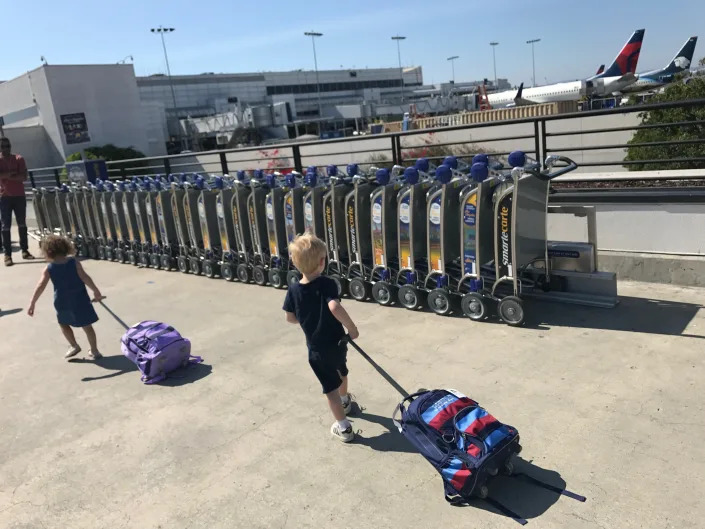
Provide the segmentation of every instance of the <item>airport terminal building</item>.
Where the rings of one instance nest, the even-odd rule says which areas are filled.
[[[136,77],[132,64],[109,65],[43,65],[12,80],[0,83],[0,112],[4,134],[12,140],[16,152],[23,154],[31,168],[61,165],[67,156],[88,147],[111,143],[120,147],[132,147],[152,156],[166,154],[168,141],[181,132],[179,120],[201,118],[248,107],[268,108],[275,105],[286,108],[286,120],[292,122],[334,117],[338,105],[362,106],[366,103],[400,103],[402,90],[409,96],[424,83],[421,67],[371,69],[318,71],[318,81],[314,71],[187,75],[169,77],[162,75]]]

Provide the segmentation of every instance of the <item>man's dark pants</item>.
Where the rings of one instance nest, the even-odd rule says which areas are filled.
[[[20,248],[24,251],[28,250],[28,233],[26,223],[26,198],[23,196],[13,196],[9,197],[0,197],[0,216],[2,228],[2,244],[5,256],[11,256],[11,233],[12,213],[14,213],[18,226],[20,242]]]

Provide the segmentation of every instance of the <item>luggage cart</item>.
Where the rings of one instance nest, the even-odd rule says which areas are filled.
[[[72,233],[77,255],[81,257],[89,257],[90,253],[89,247],[91,242],[89,236],[85,218],[85,212],[82,206],[82,191],[76,186],[67,187],[67,192],[65,196],[67,209],[71,222]]]
[[[397,242],[397,217],[398,197],[401,187],[401,183],[398,179],[397,171],[393,171],[391,176],[387,169],[379,169],[376,174],[376,178],[378,186],[371,194],[371,219],[372,268],[370,278],[372,284],[371,293],[373,299],[382,306],[392,305],[397,300],[397,290],[393,282],[399,270],[399,258]]]
[[[223,249],[220,243],[220,233],[218,220],[217,201],[224,184],[222,177],[216,176],[211,183],[204,183],[197,201],[198,217],[203,243],[203,248],[199,255],[202,273],[210,279],[220,275],[220,264],[222,263]]]
[[[146,216],[148,228],[147,234],[148,258],[148,266],[154,269],[160,269],[162,266],[162,251],[164,244],[162,238],[162,232],[157,204],[157,196],[162,190],[163,183],[159,177],[153,180],[149,180],[146,186],[146,194],[144,200],[144,208]]]
[[[128,262],[128,255],[132,248],[132,222],[127,213],[128,208],[125,204],[125,195],[127,190],[127,186],[125,182],[117,182],[115,189],[109,197],[110,203],[110,210],[113,216],[115,231],[117,237],[117,241],[114,253],[113,260],[117,262],[124,263]]]
[[[204,249],[203,236],[199,219],[198,204],[198,199],[204,186],[204,178],[198,177],[193,184],[186,182],[184,185],[184,191],[182,203],[183,210],[188,236],[189,244],[186,256],[188,267],[185,271],[190,272],[196,275],[200,275],[201,271],[201,256]]]
[[[287,286],[287,275],[292,268],[288,252],[289,232],[293,234],[292,241],[296,234],[294,223],[293,196],[290,196],[290,202],[286,204],[286,198],[290,191],[295,189],[296,181],[296,175],[287,175],[292,178],[287,178],[283,187],[281,183],[280,175],[269,175],[268,184],[269,190],[267,194],[265,206],[266,210],[267,234],[269,248],[268,281],[274,288],[281,289]],[[289,184],[294,184],[290,189]],[[301,217],[301,225],[304,219]]]
[[[238,246],[232,202],[234,195],[233,187],[234,183],[227,176],[222,179],[222,186],[221,186],[216,199],[216,210],[221,251],[218,264],[220,267],[220,276],[228,281],[234,281],[236,278],[236,269],[238,262]]]
[[[448,166],[442,165],[436,169],[436,179],[441,185],[429,193],[426,210],[427,220],[427,255],[429,271],[424,280],[423,288],[428,291],[427,304],[432,311],[440,315],[449,315],[454,309],[452,293],[457,291],[457,285],[461,274],[459,237],[460,213],[459,191],[466,181],[461,178],[454,178],[452,169]]]
[[[120,231],[115,223],[116,219],[113,211],[112,196],[115,191],[114,185],[110,182],[104,182],[102,185],[102,190],[95,195],[96,209],[102,217],[105,230],[105,239],[102,252],[105,260],[111,261],[115,260],[115,252],[120,241]]]
[[[32,193],[32,205],[35,213],[35,217],[38,225],[37,234],[42,238],[52,231],[43,206],[43,202],[45,193],[45,188],[33,188]]]
[[[251,187],[245,171],[238,171],[236,178],[233,182],[233,192],[230,204],[232,215],[234,232],[237,245],[237,258],[234,262],[235,266],[236,278],[243,283],[248,283],[252,278],[252,269],[254,265],[254,245],[252,237],[252,231],[250,228],[250,214],[248,204],[249,197],[251,193]]]
[[[323,211],[324,211],[323,200],[325,195],[328,191],[327,178],[322,178],[315,167],[310,167],[307,171],[304,181],[304,186],[305,192],[303,198],[304,220],[304,231],[308,231],[314,234],[322,240],[325,240],[326,230]]]
[[[324,229],[325,240],[328,251],[328,262],[325,270],[327,275],[336,282],[341,296],[348,292],[347,275],[348,247],[345,212],[345,199],[352,189],[352,179],[348,176],[340,175],[336,166],[332,165],[327,167],[327,172],[330,184],[328,190],[323,197]],[[350,164],[347,168],[347,175],[355,174],[359,172],[356,164]]]
[[[100,180],[97,180],[95,185],[90,185],[87,198],[86,199],[90,206],[96,229],[97,247],[97,255],[100,260],[109,260],[106,250],[108,246],[109,234],[105,216],[101,208],[101,198],[105,191],[104,183]]]
[[[173,210],[172,195],[169,182],[159,182],[155,190],[148,198],[148,204],[150,204],[152,211],[156,216],[156,226],[160,235],[159,240],[159,247],[156,252],[159,256],[159,268],[163,270],[170,271],[176,267],[176,259],[179,254],[179,240],[177,232],[177,216]]]
[[[427,224],[426,211],[426,204],[428,192],[436,185],[428,172],[428,162],[421,159],[416,162],[415,167],[407,168],[404,173],[405,184],[399,192],[397,211],[398,231],[397,242],[400,265],[399,271],[395,279],[395,283],[398,288],[398,300],[400,305],[410,310],[416,310],[426,304],[426,291],[423,287],[423,279],[428,273],[428,261],[426,257]]]
[[[133,181],[124,186],[121,196],[121,207],[127,228],[128,242],[125,253],[125,259],[121,262],[126,262],[134,266],[138,266],[140,261],[139,254],[141,250],[142,239],[140,237],[140,224],[137,218],[137,213],[135,206],[136,195],[139,191],[137,184]]]
[[[303,177],[295,171],[286,176],[288,190],[284,198],[284,212],[287,247],[297,236],[307,231],[307,222],[311,227],[310,231],[315,234],[315,224],[322,228],[323,221],[322,211],[322,198],[324,191],[320,186],[315,213],[313,192],[317,181],[317,176],[313,170],[303,181],[303,187],[298,184]],[[300,273],[291,262],[286,277],[286,283],[289,287],[299,282],[301,277]],[[310,202],[306,202],[306,198],[310,193],[311,197]],[[318,215],[319,219],[314,219],[314,214]],[[321,237],[324,237],[323,230],[321,229]]]
[[[191,228],[189,227],[191,223],[190,216],[190,207],[188,217],[186,211],[185,204],[187,193],[187,184],[183,175],[180,179],[171,183],[171,191],[169,200],[171,205],[171,210],[174,216],[174,221],[179,245],[178,254],[176,261],[178,270],[184,273],[189,273],[190,269],[189,261],[192,246],[190,234]]]
[[[142,267],[150,267],[152,248],[155,241],[153,239],[156,235],[152,231],[149,222],[149,216],[146,205],[147,198],[150,184],[148,180],[143,180],[135,179],[133,182],[135,186],[132,195],[134,215],[136,220],[137,234],[138,239],[137,244],[137,264]]]
[[[497,312],[501,320],[512,326],[522,325],[525,316],[521,296],[523,290],[549,291],[553,288],[561,289],[560,281],[556,285],[551,279],[547,235],[547,209],[550,180],[577,169],[577,164],[569,158],[561,156],[549,156],[545,162],[546,170],[541,171],[537,163],[526,166],[524,153],[516,151],[509,156],[509,163],[513,167],[511,181],[507,186],[499,187],[495,193],[494,216],[494,280],[489,294],[497,303]],[[554,170],[554,165],[561,161],[565,166]]]
[[[249,218],[249,226],[253,248],[252,271],[252,276],[255,283],[261,286],[267,285],[268,275],[267,271],[270,259],[270,251],[267,232],[267,223],[266,200],[269,189],[267,183],[253,177],[250,181],[250,193],[247,200],[247,207]]]

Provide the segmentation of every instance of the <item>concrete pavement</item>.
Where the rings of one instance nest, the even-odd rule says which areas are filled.
[[[120,353],[121,324],[99,306],[98,336],[105,359],[99,363],[62,360],[66,347],[56,325],[50,288],[39,302],[34,319],[23,313],[43,265],[18,262],[14,268],[0,270],[0,334],[4,353],[0,381],[0,527],[13,529],[180,528],[253,528],[516,527],[514,522],[484,507],[457,509],[446,506],[439,475],[393,428],[390,417],[399,395],[359,356],[350,350],[351,390],[365,410],[353,421],[360,440],[349,446],[333,441],[328,432],[332,419],[308,363],[299,327],[285,324],[281,308],[283,291],[89,260],[83,264],[107,297],[106,304],[124,323],[153,319],[168,321],[193,341],[193,353],[204,356],[206,362],[159,385],[147,387]],[[362,333],[358,343],[405,389],[453,387],[465,392],[521,432],[526,472],[589,497],[583,504],[514,480],[498,482],[493,495],[530,519],[530,528],[701,528],[705,467],[702,352],[705,338],[704,289],[620,282],[621,305],[611,310],[527,303],[528,326],[517,328],[344,301]]]

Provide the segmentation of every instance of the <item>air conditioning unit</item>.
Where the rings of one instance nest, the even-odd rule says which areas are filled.
[[[216,135],[216,141],[217,145],[221,146],[226,145],[229,143],[230,139],[230,135],[221,133]]]

